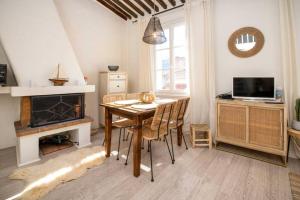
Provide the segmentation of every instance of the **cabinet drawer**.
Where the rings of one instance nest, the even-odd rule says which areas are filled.
[[[109,79],[112,80],[126,79],[126,75],[124,74],[109,74]]]
[[[109,93],[125,93],[126,91],[126,81],[124,80],[110,80],[109,83],[108,89]]]

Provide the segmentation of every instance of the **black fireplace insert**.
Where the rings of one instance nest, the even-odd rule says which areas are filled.
[[[36,127],[63,122],[84,118],[85,115],[84,110],[85,105],[84,102],[84,94],[64,94],[56,95],[34,96],[31,97],[31,127]]]

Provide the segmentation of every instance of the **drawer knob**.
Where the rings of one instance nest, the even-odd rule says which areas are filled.
[[[118,78],[120,78],[119,74],[117,77]]]
[[[119,85],[116,86],[119,87]]]

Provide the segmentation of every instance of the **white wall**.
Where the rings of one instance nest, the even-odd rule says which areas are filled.
[[[127,67],[128,77],[128,84],[129,92],[137,92],[139,91],[137,74],[138,76],[139,72],[139,60],[137,56],[139,52],[139,33],[138,34],[139,28],[137,23],[132,24],[128,23],[126,29],[127,27],[127,38],[126,40],[127,42],[125,50],[125,55],[126,59],[124,60]],[[141,38],[140,38],[141,41],[143,39]]]
[[[126,25],[125,21],[100,4],[95,1],[89,0],[55,0],[55,3],[66,31],[70,40],[84,75],[88,78],[88,84],[94,84],[98,87],[98,72],[103,71],[107,71],[107,66],[111,64],[114,65],[120,65],[120,70],[127,71],[123,64],[123,61],[125,53],[123,53],[124,47],[126,40]],[[99,104],[98,95],[98,88],[96,93],[86,95],[86,102],[87,106],[86,110],[87,114],[91,115],[95,120],[93,125],[98,127],[98,102]]]
[[[83,76],[77,61],[54,4],[52,0],[21,0],[0,0],[0,39],[16,76],[19,86],[26,86],[30,85],[35,86],[46,86],[51,84],[48,79],[53,75],[56,70],[59,63],[63,66],[64,71],[69,80],[68,84],[73,85],[84,84]]]
[[[279,5],[278,0],[250,0],[215,0],[215,39],[216,89],[217,94],[232,91],[232,76],[273,76],[276,78],[277,86],[282,87],[282,79],[280,41]],[[262,50],[255,56],[248,58],[240,58],[236,57],[228,51],[227,43],[230,36],[235,30],[247,26],[252,26],[258,28],[264,34],[265,40],[265,44]]]
[[[295,21],[296,41],[296,55],[297,69],[297,75],[298,79],[297,80],[298,90],[297,94],[300,94],[300,11],[300,0],[294,0],[294,17]],[[299,97],[300,99],[300,96]]]
[[[19,118],[19,98],[14,98],[12,97],[8,94],[0,94],[0,149],[6,148],[12,146],[14,146],[16,142],[16,136],[14,126],[14,121],[17,121]],[[0,63],[3,64],[9,64],[9,62],[2,46],[0,42]],[[15,85],[15,82],[12,75],[10,68],[8,68],[8,78],[7,83],[10,85]]]

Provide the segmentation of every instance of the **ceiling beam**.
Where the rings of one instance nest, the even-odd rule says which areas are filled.
[[[143,3],[143,1],[139,0],[135,0],[136,3],[140,6],[147,12],[150,14],[151,14],[151,10],[148,6]]]
[[[132,19],[131,15],[130,15],[124,11],[123,12],[122,8],[118,7],[112,0],[106,0],[107,4],[108,3],[115,9],[124,15],[129,19]]]
[[[167,4],[162,0],[157,0],[157,1],[161,6],[162,8],[167,9]]]
[[[149,6],[150,8],[151,6],[151,9],[155,8],[155,11],[158,12],[159,12],[159,7],[158,6],[154,4],[152,0],[145,0],[145,1]]]
[[[129,0],[123,0],[124,2],[134,10],[140,14],[140,15],[144,16],[144,12],[141,10],[136,6]]]
[[[133,17],[138,18],[138,15],[129,8],[119,0],[113,0],[113,2],[123,9],[128,13],[132,15]]]
[[[176,6],[176,1],[174,0],[168,0],[169,2],[173,7]]]
[[[117,10],[106,1],[108,0],[97,0],[97,2],[98,2],[109,9],[123,19],[127,21],[127,17],[119,11]]]

